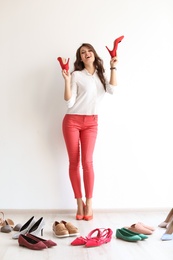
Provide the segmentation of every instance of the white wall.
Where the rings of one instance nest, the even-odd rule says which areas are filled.
[[[90,0],[86,1],[76,0],[71,1],[49,0],[0,0],[0,177],[0,209],[72,209],[76,206],[68,176],[68,161],[61,129],[62,118],[67,110],[63,100],[63,81],[59,64],[56,60],[57,56],[70,57],[70,65],[72,70],[76,50],[84,41],[92,44],[103,59],[108,76],[109,74],[109,55],[104,45],[108,45],[112,50],[114,39],[122,35],[126,36],[118,47],[119,64],[117,73],[119,85],[114,97],[107,95],[100,110],[99,131],[94,157],[95,174],[94,209],[137,208],[160,208],[172,206],[172,187],[171,180],[173,169],[173,79],[172,75],[173,45],[172,27],[173,29],[172,0]]]

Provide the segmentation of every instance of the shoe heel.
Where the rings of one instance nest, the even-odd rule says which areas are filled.
[[[111,58],[115,57],[117,55],[116,50],[117,52],[118,45],[122,40],[124,37],[125,36],[122,36],[120,37],[116,39],[115,38],[113,50],[112,51],[106,46],[107,49],[110,54]]]
[[[28,230],[34,225],[35,221],[35,217],[33,215],[20,229],[20,231],[12,236],[13,239],[18,239],[21,234],[26,235],[24,234],[28,233]]]
[[[57,59],[59,62],[62,69],[63,70],[64,70],[68,71],[69,69],[69,62],[70,58],[67,58],[69,59],[65,62],[67,63],[64,63],[62,58],[60,57],[57,58]]]
[[[42,216],[40,219],[36,221],[34,225],[29,229],[28,233],[33,234],[31,235],[39,236],[41,234],[42,237],[43,235],[43,229],[45,225],[45,222]]]

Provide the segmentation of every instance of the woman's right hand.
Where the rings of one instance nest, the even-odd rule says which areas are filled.
[[[68,81],[69,79],[70,81],[71,76],[70,72],[66,70],[62,70],[62,75],[64,79]]]

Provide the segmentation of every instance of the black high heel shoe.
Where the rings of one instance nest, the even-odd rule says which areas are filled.
[[[36,221],[34,225],[28,230],[28,234],[29,233],[33,235],[37,236],[41,234],[42,237],[43,235],[43,231],[45,224],[45,222],[42,216],[40,219]]]
[[[166,228],[171,220],[173,219],[173,207],[168,214],[165,220],[158,225],[158,226],[162,228]]]

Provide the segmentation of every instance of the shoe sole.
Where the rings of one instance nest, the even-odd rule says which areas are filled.
[[[53,232],[56,237],[59,238],[63,238],[71,236],[68,234],[62,235],[58,235],[54,232]]]
[[[73,233],[68,235],[71,237],[74,236],[79,236],[81,234],[79,233]]]

